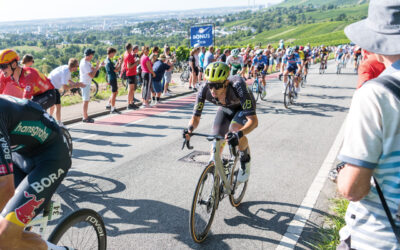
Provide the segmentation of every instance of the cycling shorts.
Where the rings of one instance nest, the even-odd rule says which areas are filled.
[[[61,104],[61,97],[60,93],[58,89],[55,89],[56,98],[55,103],[56,104]]]
[[[230,124],[237,123],[244,125],[246,124],[247,120],[246,116],[243,114],[243,110],[242,109],[238,109],[236,110],[224,107],[219,107],[215,118],[212,130],[213,134],[216,135],[225,136],[229,131]]]
[[[131,75],[133,76],[127,76],[127,80],[128,84],[137,84],[137,76],[135,75]]]
[[[32,99],[32,101],[38,103],[43,109],[47,109],[53,106],[56,102],[56,93],[55,89],[50,89],[41,94],[33,96]]]
[[[35,155],[28,157],[14,152],[12,154],[14,170],[14,184],[18,191],[7,203],[1,214],[5,219],[24,228],[36,215],[38,215],[44,207],[51,199],[57,188],[66,175],[71,166],[71,160],[68,149],[61,134],[59,134],[57,139],[42,151]]]
[[[289,64],[286,68],[286,69],[289,73],[292,72],[295,74],[296,74],[298,68],[297,65],[293,65]]]

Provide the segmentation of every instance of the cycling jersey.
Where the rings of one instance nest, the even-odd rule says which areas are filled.
[[[239,76],[230,76],[228,79],[229,83],[227,87],[226,94],[225,104],[223,105],[218,99],[213,97],[210,90],[208,86],[205,82],[201,83],[199,89],[194,109],[194,116],[201,116],[202,111],[204,107],[205,100],[206,100],[216,105],[221,106],[235,110],[239,109],[243,110],[243,114],[246,116],[256,115],[256,107],[254,98],[251,93],[248,89],[246,84],[243,78]]]
[[[195,116],[200,116],[204,107],[205,99],[214,104],[220,106],[215,117],[213,128],[213,133],[217,135],[224,136],[229,130],[230,123],[237,123],[243,125],[245,125],[247,121],[247,116],[256,115],[256,103],[253,94],[248,88],[243,78],[237,75],[228,77],[229,85],[227,86],[225,104],[223,105],[218,99],[213,97],[209,88],[205,82],[201,83],[197,96],[196,102],[193,110]]]
[[[305,60],[305,56],[304,52],[300,50],[298,53],[301,60]]]
[[[19,79],[19,85],[24,89],[23,98],[30,99],[34,96],[41,94],[49,90],[54,89],[54,87],[49,79],[41,73],[35,69],[34,68],[24,67],[21,72],[21,75]]]
[[[258,56],[255,56],[252,63],[252,64],[259,69],[263,68],[266,66],[264,65],[269,65],[269,61],[267,57],[268,56],[262,55],[260,59]]]
[[[336,60],[340,60],[343,56],[344,55],[344,51],[343,50],[341,51],[337,51],[336,54]]]
[[[2,74],[0,74],[0,94],[15,96],[16,97],[21,98],[23,97],[23,93],[24,91],[22,87],[18,85],[15,81],[12,80],[11,76],[7,77],[6,77]]]
[[[229,56],[226,63],[229,65],[231,65],[231,75],[236,75],[238,71],[242,69],[244,66],[243,58],[240,56],[236,57],[236,58],[232,56]]]
[[[14,183],[18,188],[19,191],[9,200],[1,215],[9,221],[22,227],[29,223],[40,211],[53,194],[63,178],[65,177],[71,165],[68,149],[65,144],[58,125],[53,118],[48,115],[39,105],[31,101],[21,99],[4,95],[0,95],[0,139],[1,143],[0,158],[0,176],[14,174]]]
[[[289,56],[285,54],[283,58],[283,62],[284,64],[288,64],[288,66],[292,66],[297,68],[298,67],[296,66],[301,64],[300,56],[296,53],[295,53],[290,56]]]

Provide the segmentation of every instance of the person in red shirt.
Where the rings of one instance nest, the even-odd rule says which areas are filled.
[[[7,49],[0,51],[0,72],[2,75],[0,85],[1,94],[6,94],[4,90],[11,91],[9,90],[15,91],[15,97],[20,95],[18,89],[23,89],[22,98],[28,99],[38,103],[45,109],[49,108],[55,104],[56,98],[55,90],[50,80],[36,69],[27,67],[22,67],[18,64],[19,56],[14,50]],[[13,86],[9,84],[15,84]]]
[[[136,109],[139,107],[138,106],[134,104],[134,94],[136,90],[137,84],[137,66],[140,62],[136,56],[139,50],[139,46],[132,46],[132,44],[128,43],[125,45],[126,51],[124,55],[123,64],[123,68],[125,69],[125,73],[127,80],[128,85],[129,83],[128,98],[128,105],[127,109]]]
[[[361,87],[366,81],[376,78],[385,70],[385,66],[383,63],[379,62],[375,54],[371,52],[365,51],[367,50],[362,50],[363,56],[363,60],[359,66],[358,71],[358,78],[357,89]]]

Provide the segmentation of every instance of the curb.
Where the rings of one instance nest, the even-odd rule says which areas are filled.
[[[191,90],[193,91],[188,91],[184,92],[174,95],[167,97],[162,98],[162,100],[166,100],[171,99],[177,97],[183,96],[188,94],[195,93],[195,91]],[[80,122],[82,121],[82,117],[76,117],[78,118],[74,118],[64,121],[63,122],[64,125],[69,125]],[[109,110],[106,110],[98,112],[91,114],[89,114],[89,117],[94,118],[105,115],[110,114],[110,112]],[[125,105],[124,107],[119,107],[115,109],[119,111],[127,110]],[[138,106],[142,105],[142,102],[137,102]],[[132,109],[131,111],[133,111]]]

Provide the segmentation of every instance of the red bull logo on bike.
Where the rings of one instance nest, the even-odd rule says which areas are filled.
[[[37,199],[36,195],[29,194],[28,192],[24,191],[24,196],[27,198],[31,198],[31,199],[21,206],[15,209],[15,211],[17,219],[25,225],[29,223],[35,216],[36,215],[35,210],[40,207],[45,200],[44,198],[37,200]]]

